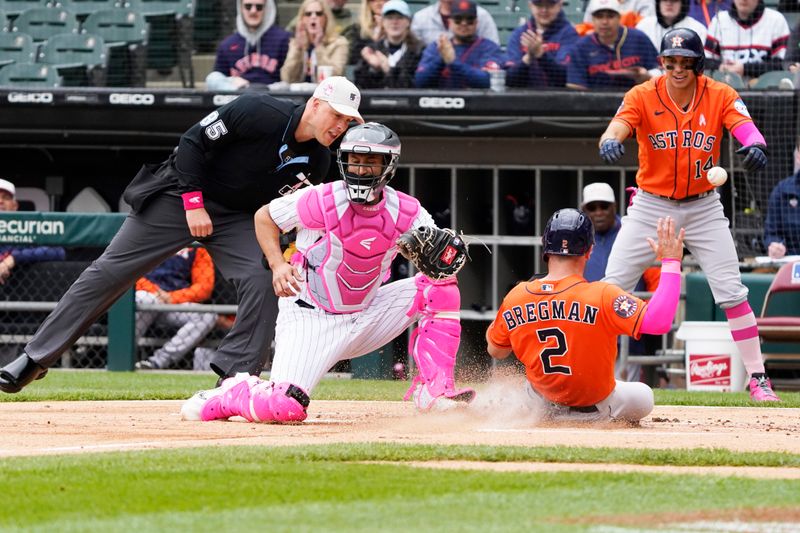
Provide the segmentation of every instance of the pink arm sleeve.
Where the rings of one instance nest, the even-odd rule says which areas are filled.
[[[763,144],[766,147],[766,142],[763,136],[753,122],[746,122],[735,128],[732,133],[739,142],[744,146],[749,146],[755,143]]]
[[[640,332],[644,334],[664,334],[670,330],[678,304],[680,293],[681,271],[681,261],[674,259],[663,259],[659,284],[646,309]]]

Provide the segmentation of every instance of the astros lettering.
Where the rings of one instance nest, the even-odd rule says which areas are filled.
[[[648,138],[654,150],[675,149],[679,137],[680,139],[680,147],[698,149],[707,152],[712,152],[717,136],[709,135],[702,131],[682,130],[679,136],[677,131],[673,130],[652,134],[648,134]]]
[[[599,308],[576,301],[571,301],[567,312],[565,299],[544,301],[527,303],[523,305],[516,305],[505,311],[502,315],[504,321],[510,331],[520,326],[542,320],[560,320],[595,325]]]

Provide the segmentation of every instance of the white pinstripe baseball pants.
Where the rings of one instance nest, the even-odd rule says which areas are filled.
[[[364,311],[348,314],[331,314],[317,308],[310,309],[298,306],[295,298],[280,298],[275,339],[275,354],[269,379],[275,383],[288,382],[300,386],[309,394],[326,372],[338,362],[362,356],[381,347],[401,334],[418,319],[420,313],[407,314],[413,304],[418,290],[413,277],[382,286],[369,306]]]

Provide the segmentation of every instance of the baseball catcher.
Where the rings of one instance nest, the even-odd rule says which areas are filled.
[[[198,420],[226,419],[236,414],[254,422],[295,422],[305,420],[311,392],[323,376],[337,362],[358,357],[379,349],[418,321],[409,348],[419,371],[404,399],[412,398],[418,410],[447,409],[473,399],[473,389],[457,389],[454,380],[454,368],[460,340],[460,294],[455,276],[468,260],[466,243],[451,230],[437,229],[431,216],[416,199],[387,185],[395,173],[402,146],[396,133],[381,124],[369,123],[352,128],[345,134],[337,154],[341,180],[304,189],[275,200],[260,209],[256,216],[256,235],[273,275],[273,288],[279,299],[275,352],[270,382],[245,375],[227,379],[216,389],[199,392],[183,405],[183,419]],[[391,264],[398,252],[412,261],[420,272],[414,277],[383,284],[389,277]],[[297,251],[288,262],[281,253],[279,235],[297,229]]]

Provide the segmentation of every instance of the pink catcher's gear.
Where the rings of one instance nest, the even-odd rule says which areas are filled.
[[[290,383],[282,383],[276,384],[251,376],[246,379],[227,383],[238,378],[229,378],[219,387],[225,390],[222,394],[214,395],[206,401],[200,412],[200,419],[204,421],[227,419],[233,416],[241,416],[251,422],[300,422],[306,419],[307,415],[306,409],[310,402],[309,396],[299,387]]]
[[[454,401],[469,402],[475,397],[475,390],[468,388],[456,389],[454,381],[454,371],[461,330],[459,318],[460,302],[460,294],[455,278],[435,282],[419,273],[415,278],[418,291],[414,306],[409,313],[418,312],[422,315],[416,328],[412,334],[410,345],[410,351],[418,368],[418,373],[404,399],[407,400],[413,396],[417,407],[424,410],[430,409],[438,398],[443,397]],[[421,387],[425,389],[425,392],[416,390]]]
[[[383,198],[377,204],[368,206],[351,203],[344,182],[340,181],[324,185],[320,190],[310,189],[298,202],[298,213],[305,227],[314,230],[325,230],[325,235],[305,251],[308,294],[315,305],[326,311],[336,313],[351,313],[363,310],[375,296],[382,282],[382,274],[387,272],[397,252],[395,241],[403,233],[408,230],[419,211],[419,203],[411,197],[387,187],[383,191]]]

